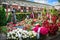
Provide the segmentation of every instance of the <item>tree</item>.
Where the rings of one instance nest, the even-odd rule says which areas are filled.
[[[7,33],[7,28],[5,26],[7,22],[6,13],[4,8],[2,7],[0,7],[0,33]]]
[[[4,8],[2,7],[0,7],[0,26],[6,25],[6,13]]]
[[[60,2],[60,0],[57,1]]]

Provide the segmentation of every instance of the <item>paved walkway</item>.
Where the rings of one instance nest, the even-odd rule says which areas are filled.
[[[60,34],[59,36],[53,39],[50,40],[60,40]]]

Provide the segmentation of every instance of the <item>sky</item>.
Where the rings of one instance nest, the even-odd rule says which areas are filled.
[[[34,2],[43,3],[53,5],[55,5],[56,2],[57,4],[58,0],[28,0]]]

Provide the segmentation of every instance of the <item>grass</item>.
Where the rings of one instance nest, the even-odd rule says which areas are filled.
[[[15,14],[31,14],[31,12],[23,13],[25,12],[18,12]],[[7,14],[10,15],[12,13],[10,12]]]

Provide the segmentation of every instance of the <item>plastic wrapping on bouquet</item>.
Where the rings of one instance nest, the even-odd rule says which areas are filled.
[[[40,37],[40,32],[41,28],[38,28],[37,35],[37,39],[41,38]]]

